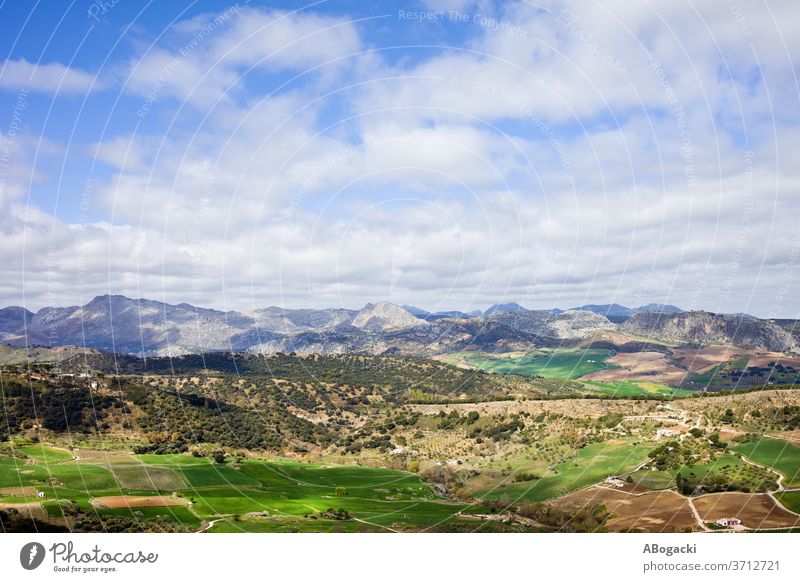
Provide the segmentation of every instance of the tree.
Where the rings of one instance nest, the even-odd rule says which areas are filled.
[[[224,451],[219,450],[214,452],[213,456],[215,463],[220,464],[224,464],[225,462],[225,458],[226,456]]]

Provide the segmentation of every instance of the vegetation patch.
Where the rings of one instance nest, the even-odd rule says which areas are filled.
[[[454,359],[460,361],[474,368],[497,374],[515,374],[547,378],[576,379],[587,374],[615,367],[605,361],[613,355],[609,350],[593,349],[569,349],[538,350],[521,355],[505,355],[497,356],[468,352],[464,352],[454,355]]]
[[[510,502],[525,501],[542,501],[554,498],[585,486],[599,482],[610,476],[624,473],[645,461],[649,447],[627,441],[607,442],[588,445],[581,448],[573,458],[553,466],[549,473],[540,479],[528,482],[504,484],[491,490],[479,493],[479,497],[486,499],[506,500]]]
[[[658,383],[633,380],[621,380],[612,382],[584,381],[584,383],[597,393],[620,397],[640,397],[642,396],[660,398],[687,397],[697,393],[688,389],[673,387]]]
[[[784,475],[784,486],[788,488],[800,486],[800,448],[786,441],[768,438],[759,438],[756,440],[736,446],[734,450],[738,451],[754,462],[774,469]]]

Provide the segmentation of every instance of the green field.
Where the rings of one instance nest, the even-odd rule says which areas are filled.
[[[143,523],[157,518],[179,524],[192,531],[198,530],[203,523],[216,522],[211,531],[386,531],[396,529],[423,529],[456,519],[453,515],[460,511],[470,511],[470,505],[450,503],[440,497],[415,474],[400,471],[351,465],[327,465],[278,460],[217,464],[206,458],[183,455],[133,455],[75,460],[67,450],[50,447],[31,446],[17,448],[26,458],[0,455],[0,491],[0,503],[41,503],[46,514],[57,518],[62,515],[62,503],[69,501],[82,511],[106,517],[121,516]],[[153,495],[175,494],[191,502],[188,506],[109,509],[90,505],[94,497],[125,495]],[[344,520],[333,519],[323,515],[330,509],[346,511],[352,518]],[[36,498],[37,491],[45,492],[45,499]]]
[[[788,491],[775,494],[779,501],[788,509],[796,513],[800,513],[800,491]]]
[[[60,463],[73,460],[73,455],[67,450],[44,445],[29,445],[18,448],[23,452],[38,465],[44,465]]]
[[[537,502],[554,498],[569,492],[601,481],[607,477],[627,472],[644,462],[650,449],[649,446],[636,444],[628,441],[617,441],[591,444],[579,450],[575,457],[553,466],[550,473],[535,481],[508,484],[480,493],[479,497],[491,499],[509,498],[512,502],[517,501]]]
[[[542,377],[546,378],[575,379],[593,372],[617,367],[605,361],[611,356],[611,351],[596,349],[541,349],[522,355],[497,356],[465,352],[454,354],[453,360],[462,362],[472,367],[493,373],[504,374],[516,374]]]
[[[727,453],[721,455],[711,462],[682,467],[678,470],[670,469],[667,471],[674,476],[680,473],[686,476],[694,476],[700,479],[725,471],[734,473],[738,473],[747,468],[749,466],[736,456]]]
[[[166,467],[156,466],[134,462],[136,463],[110,465],[114,475],[121,486],[126,489],[139,490],[173,490],[185,487],[186,483],[179,472]]]
[[[659,471],[641,470],[630,474],[634,484],[652,490],[660,490],[673,488],[675,485],[675,478],[674,474],[667,471]]]
[[[736,446],[735,450],[741,453],[754,462],[771,468],[785,475],[783,485],[788,488],[800,486],[800,448],[785,441],[768,438],[762,438],[755,441]]]
[[[702,373],[690,373],[687,379],[697,384],[711,385],[721,383],[726,384],[730,383],[730,372],[737,370],[742,370],[746,368],[749,358],[745,357],[734,357],[727,361],[719,364]]]
[[[678,388],[652,382],[633,380],[621,380],[623,381],[605,382],[584,381],[584,383],[594,391],[601,394],[624,397],[630,397],[643,396],[659,398],[664,398],[683,397],[692,395],[694,391],[686,389]]]

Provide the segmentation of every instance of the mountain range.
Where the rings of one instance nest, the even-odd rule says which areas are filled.
[[[634,308],[630,308],[616,303],[598,305],[592,304],[571,308],[574,310],[581,310],[590,311],[608,317],[630,317],[637,313],[681,313],[683,310],[673,305],[652,303],[642,306]]]
[[[698,311],[685,312],[674,306],[654,304],[631,309],[617,304],[584,306],[567,310],[529,310],[516,303],[495,304],[484,312],[430,312],[411,306],[399,306],[386,302],[369,303],[360,309],[288,309],[273,306],[246,312],[213,310],[182,303],[176,305],[145,299],[132,299],[119,295],[103,295],[81,306],[43,308],[35,313],[16,306],[0,309],[0,341],[13,345],[79,346],[147,356],[158,356],[219,351],[266,353],[285,352],[336,354],[344,353],[433,355],[472,349],[489,352],[524,350],[545,346],[573,345],[601,334],[631,335],[672,344],[728,343],[745,347],[758,347],[773,351],[797,351],[797,338],[793,337],[794,327],[740,315],[721,315]],[[624,321],[616,323],[608,318],[625,315]]]

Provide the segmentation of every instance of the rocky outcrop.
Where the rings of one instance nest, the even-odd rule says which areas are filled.
[[[507,303],[497,304],[493,305],[484,311],[483,315],[490,316],[499,313],[517,313],[529,311],[523,307],[519,303],[511,302]]]
[[[375,304],[368,304],[358,312],[352,321],[352,325],[357,328],[372,331],[381,332],[394,331],[417,327],[423,327],[429,325],[426,321],[419,318],[402,308],[396,305],[385,302],[379,302]]]
[[[555,317],[548,325],[548,330],[553,334],[549,337],[554,337],[560,339],[580,339],[588,337],[597,331],[616,328],[615,326],[607,317],[587,311],[577,310],[569,310],[555,316]]]
[[[796,351],[798,346],[791,334],[772,322],[743,316],[720,315],[702,311],[692,311],[679,313],[637,313],[620,325],[620,330],[626,332],[671,343],[700,345],[719,344],[729,344],[745,348],[759,348],[771,351]]]
[[[561,339],[575,339],[588,337],[594,332],[604,329],[612,329],[616,327],[607,318],[589,311],[575,310],[570,310],[560,313],[554,313],[552,311],[528,310],[522,312],[502,313],[496,313],[489,318],[513,329],[544,338]]]

